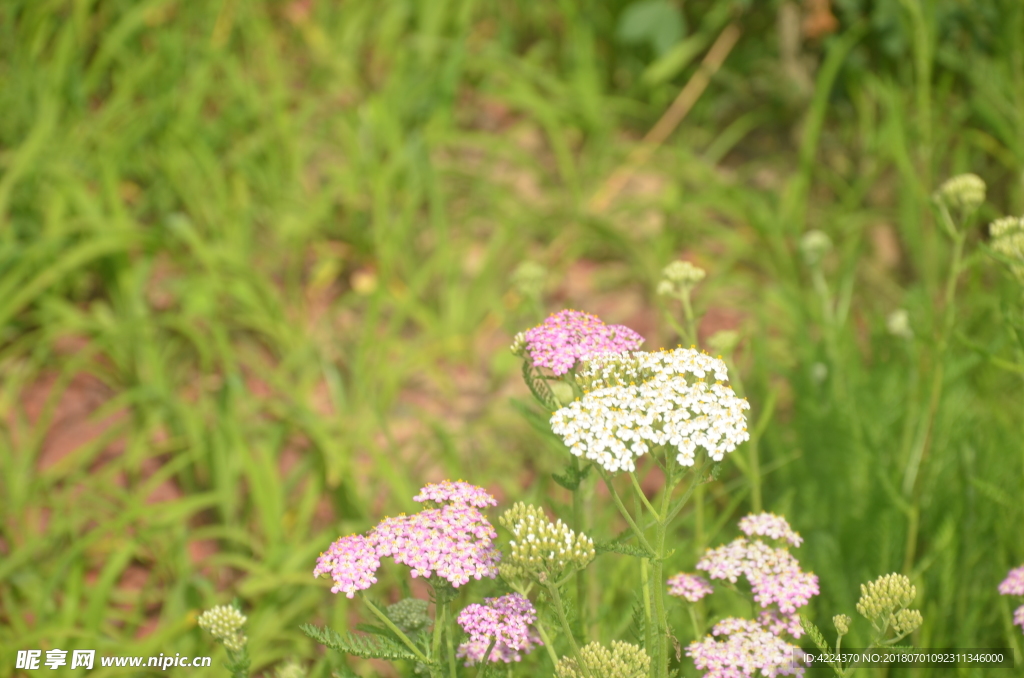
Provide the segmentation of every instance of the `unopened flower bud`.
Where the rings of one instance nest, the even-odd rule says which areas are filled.
[[[542,265],[534,261],[526,260],[519,264],[511,276],[512,285],[524,298],[538,298],[543,292],[547,271]]]
[[[891,615],[894,611],[906,608],[916,596],[916,589],[906,576],[895,573],[883,576],[867,584],[861,584],[862,594],[856,607],[858,612],[872,621]]]
[[[550,522],[540,507],[517,502],[499,518],[500,523],[512,533],[510,563],[541,581],[560,578],[569,569],[583,569],[592,561],[596,554],[592,539],[582,534],[577,534],[560,520],[555,523]]]
[[[739,343],[740,337],[739,333],[734,330],[720,330],[707,339],[707,344],[713,354],[723,355],[727,355],[733,352]]]
[[[510,351],[517,356],[524,356],[524,353],[526,344],[525,335],[523,332],[519,332],[514,336],[513,341],[510,347]]]
[[[969,212],[974,210],[984,202],[986,191],[986,184],[981,178],[974,174],[967,173],[950,178],[940,186],[936,195],[949,208]]]
[[[234,606],[220,605],[204,612],[198,619],[198,625],[212,635],[229,649],[237,652],[242,650],[247,641],[246,636],[238,633],[247,620]]]
[[[923,619],[919,610],[913,609],[902,609],[897,612],[893,621],[893,627],[898,636],[904,636],[912,632],[921,626]]]
[[[664,268],[662,272],[662,279],[659,283],[656,291],[658,295],[681,296],[688,293],[702,280],[706,277],[706,271],[687,261],[674,261]]]
[[[833,622],[840,636],[845,635],[849,632],[849,626],[852,620],[848,615],[842,614],[833,616]]]
[[[1020,281],[1024,283],[1024,217],[1003,217],[991,223],[989,227],[992,249],[1013,262],[1009,264],[1011,270]]]
[[[886,321],[886,326],[889,333],[894,336],[908,340],[913,339],[914,334],[910,326],[908,312],[904,309],[897,309],[888,315]]]
[[[594,678],[642,678],[647,675],[650,669],[650,658],[643,649],[636,645],[617,640],[612,642],[610,649],[594,641],[580,649],[579,656],[586,669],[581,668],[575,657],[563,657],[555,668],[556,678],[585,678],[588,674]]]
[[[805,262],[810,267],[816,267],[821,263],[825,255],[832,249],[832,242],[828,235],[822,231],[818,230],[812,230],[805,233],[801,239],[800,244],[800,249]]]

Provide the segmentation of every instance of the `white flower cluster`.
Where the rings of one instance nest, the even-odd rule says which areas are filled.
[[[749,438],[744,411],[750,406],[721,381],[727,380],[727,368],[723,361],[692,349],[676,349],[670,351],[606,354],[588,359],[577,380],[585,393],[584,397],[555,412],[550,421],[553,431],[562,437],[572,453],[594,461],[610,472],[635,470],[634,460],[649,451],[651,446],[667,445],[677,450],[676,460],[682,466],[693,466],[697,447],[703,448],[713,460],[718,461]],[[712,373],[717,382],[707,383],[704,377]]]

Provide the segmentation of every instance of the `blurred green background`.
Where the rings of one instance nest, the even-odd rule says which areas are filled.
[[[691,570],[702,548],[732,539],[740,516],[758,508],[782,513],[807,540],[795,555],[821,579],[822,593],[807,610],[832,638],[831,615],[853,612],[860,583],[892,571],[911,575],[926,623],[913,639],[921,648],[1015,646],[1021,661],[1021,632],[1011,625],[1011,601],[995,592],[1007,570],[1024,562],[1024,356],[1021,285],[987,249],[989,220],[1024,211],[1024,8],[1020,0],[747,0],[388,0],[4,0],[0,16],[0,676],[13,676],[16,649],[89,648],[108,655],[213,655],[216,676],[224,653],[194,623],[199,611],[237,597],[246,613],[255,673],[269,676],[289,657],[325,677],[334,663],[297,629],[304,621],[352,628],[364,613],[311,576],[316,556],[334,539],[416,506],[410,499],[425,482],[461,478],[492,489],[504,506],[522,498],[562,509],[569,496],[550,479],[567,455],[531,427],[509,399],[529,399],[508,346],[513,334],[568,306],[638,329],[651,349],[677,343],[654,289],[664,264],[684,257],[709,271],[695,294],[703,340],[722,329],[739,332],[733,372],[751,404],[751,443],[727,459],[722,476],[706,493],[700,533],[694,510],[683,517],[669,571]],[[714,39],[732,23],[741,38],[685,120],[604,210],[586,206],[694,75]],[[988,182],[988,199],[967,229],[964,271],[948,294],[952,246],[937,222],[930,195],[947,177],[969,170]],[[608,586],[599,602],[607,638],[627,637],[631,597]],[[800,258],[799,239],[810,228],[827,232],[835,246],[822,263],[823,288]],[[393,602],[408,578],[404,568],[385,565],[374,593]],[[605,555],[594,566],[598,580],[630,581],[632,563]],[[513,274],[527,260],[545,272],[532,290]],[[389,675],[380,663],[351,661],[359,675]],[[886,319],[901,308],[910,322],[890,332]],[[492,591],[481,583],[463,603]],[[866,641],[863,626],[844,645]],[[550,672],[540,652],[529,661]]]

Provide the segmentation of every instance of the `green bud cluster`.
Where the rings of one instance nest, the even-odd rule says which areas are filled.
[[[656,291],[659,296],[674,296],[679,297],[686,294],[702,280],[706,277],[706,272],[700,268],[687,261],[674,261],[664,268],[662,272],[662,278],[657,287]]]
[[[242,651],[247,641],[247,637],[237,632],[244,625],[247,619],[234,606],[220,605],[206,611],[198,619],[198,625],[212,635],[229,649],[236,652]]]
[[[513,355],[524,357],[525,351],[525,334],[522,332],[518,332],[514,337],[510,349]]]
[[[825,256],[832,248],[832,242],[828,235],[822,231],[818,230],[810,230],[803,235],[800,242],[800,250],[805,262],[808,266],[813,268],[820,265]]]
[[[621,641],[612,641],[611,650],[594,641],[580,649],[580,659],[593,678],[642,678],[647,675],[650,669],[650,658],[643,649],[638,646]],[[556,666],[555,675],[559,678],[585,678],[587,672],[581,669],[575,658],[563,657]]]
[[[432,620],[427,613],[429,603],[425,600],[414,598],[406,598],[387,607],[385,614],[397,626],[405,633],[415,633],[426,629],[432,624]]]
[[[1024,282],[1024,217],[1003,217],[991,223],[989,227],[989,233],[991,237],[991,246],[993,250],[1009,259],[1019,263],[1010,264],[1011,270],[1018,279]]]
[[[848,615],[842,614],[833,616],[833,623],[839,635],[846,635],[849,631],[850,624],[852,620]]]
[[[882,629],[894,620],[893,613],[897,612],[896,617],[904,627],[916,621],[920,626],[920,613],[916,611],[906,610],[916,596],[916,589],[905,575],[889,574],[861,586],[862,594],[856,606],[858,612],[873,622],[881,622],[878,626]],[[902,616],[898,612],[917,613]],[[897,634],[902,635],[898,629]]]
[[[898,636],[904,636],[912,632],[921,626],[923,622],[923,617],[919,610],[913,609],[902,609],[897,612],[893,620],[893,628]]]
[[[936,197],[940,200],[950,209],[958,209],[964,212],[972,212],[984,202],[986,193],[986,184],[981,178],[974,174],[967,173],[953,177],[942,184],[936,193]]]
[[[540,507],[518,502],[500,517],[499,522],[512,533],[510,564],[521,569],[529,576],[543,582],[551,578],[558,579],[570,569],[583,569],[592,561],[596,554],[593,541],[583,534],[577,534],[560,520],[556,524],[549,521]]]
[[[306,673],[303,667],[300,663],[291,660],[286,663],[275,671],[276,678],[305,678]]]
[[[534,261],[526,260],[519,264],[513,273],[511,279],[513,287],[523,296],[529,298],[539,297],[543,292],[547,271],[542,265]]]

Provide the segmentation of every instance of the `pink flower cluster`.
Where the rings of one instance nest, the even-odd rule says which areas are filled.
[[[695,641],[688,646],[686,654],[694,659],[695,667],[707,671],[704,678],[747,678],[759,671],[762,676],[792,675],[803,676],[805,668],[798,663],[799,650],[753,621],[736,618],[726,618],[712,629],[712,634],[699,641]],[[716,640],[715,636],[725,636]]]
[[[771,513],[764,512],[759,514],[751,514],[741,519],[739,523],[740,530],[749,536],[767,536],[773,539],[786,541],[796,547],[800,546],[803,540],[798,533],[794,532],[784,518]]]
[[[335,582],[331,593],[343,592],[351,599],[357,591],[367,589],[377,581],[374,575],[380,564],[380,558],[391,556],[397,562],[412,567],[412,577],[439,576],[458,588],[470,580],[496,576],[500,553],[492,544],[498,533],[476,507],[495,505],[496,501],[485,490],[465,483],[458,484],[447,482],[425,486],[417,497],[443,504],[438,508],[427,509],[411,516],[403,515],[385,519],[366,535],[352,535],[339,538],[318,558],[314,576],[330,575]]]
[[[535,645],[542,645],[541,641],[531,626],[536,620],[536,611],[528,599],[516,592],[496,598],[486,598],[484,604],[472,604],[463,609],[456,621],[471,638],[459,646],[456,656],[467,659],[465,665],[470,666],[482,661],[493,639],[497,639],[487,661],[494,662],[501,661],[508,663],[521,660],[520,652],[529,653]]]
[[[494,577],[500,554],[493,546],[493,540],[497,538],[496,530],[475,507],[463,505],[445,505],[438,509],[428,509],[410,516],[403,515],[383,520],[369,535],[379,557],[393,556],[397,563],[409,565],[412,577],[436,575],[447,580],[456,588],[472,579],[480,580],[483,576]]]
[[[1024,564],[1022,566],[1012,569],[1004,580],[998,587],[999,593],[1003,595],[1013,595],[1024,596]],[[1013,623],[1020,626],[1024,631],[1024,605],[1022,605],[1015,610],[1013,618]]]
[[[563,310],[550,316],[539,326],[529,329],[524,333],[525,347],[534,366],[550,368],[556,376],[566,374],[576,363],[596,354],[607,353],[619,353],[638,349],[643,342],[643,338],[630,328],[619,325],[605,325],[597,316],[574,310]]]
[[[748,540],[741,537],[726,545],[708,551],[695,567],[708,573],[711,579],[727,579],[734,584],[741,575],[750,582],[755,600],[762,606],[761,622],[766,629],[775,633],[787,632],[798,639],[803,633],[795,610],[807,604],[811,597],[819,593],[818,580],[814,574],[801,571],[799,564],[786,548],[773,548],[758,540]],[[766,514],[748,516],[741,521],[741,529],[748,534],[756,533],[760,530],[775,538],[782,538],[796,544],[801,540],[782,517]]]
[[[447,480],[440,483],[430,484],[421,489],[421,493],[412,498],[416,502],[432,502],[436,504],[451,503],[457,505],[462,505],[480,508],[497,505],[496,499],[484,489],[461,480],[454,482]]]
[[[667,581],[670,595],[681,597],[690,602],[696,602],[714,591],[712,587],[704,578],[696,575],[684,573],[680,573],[671,577]]]

